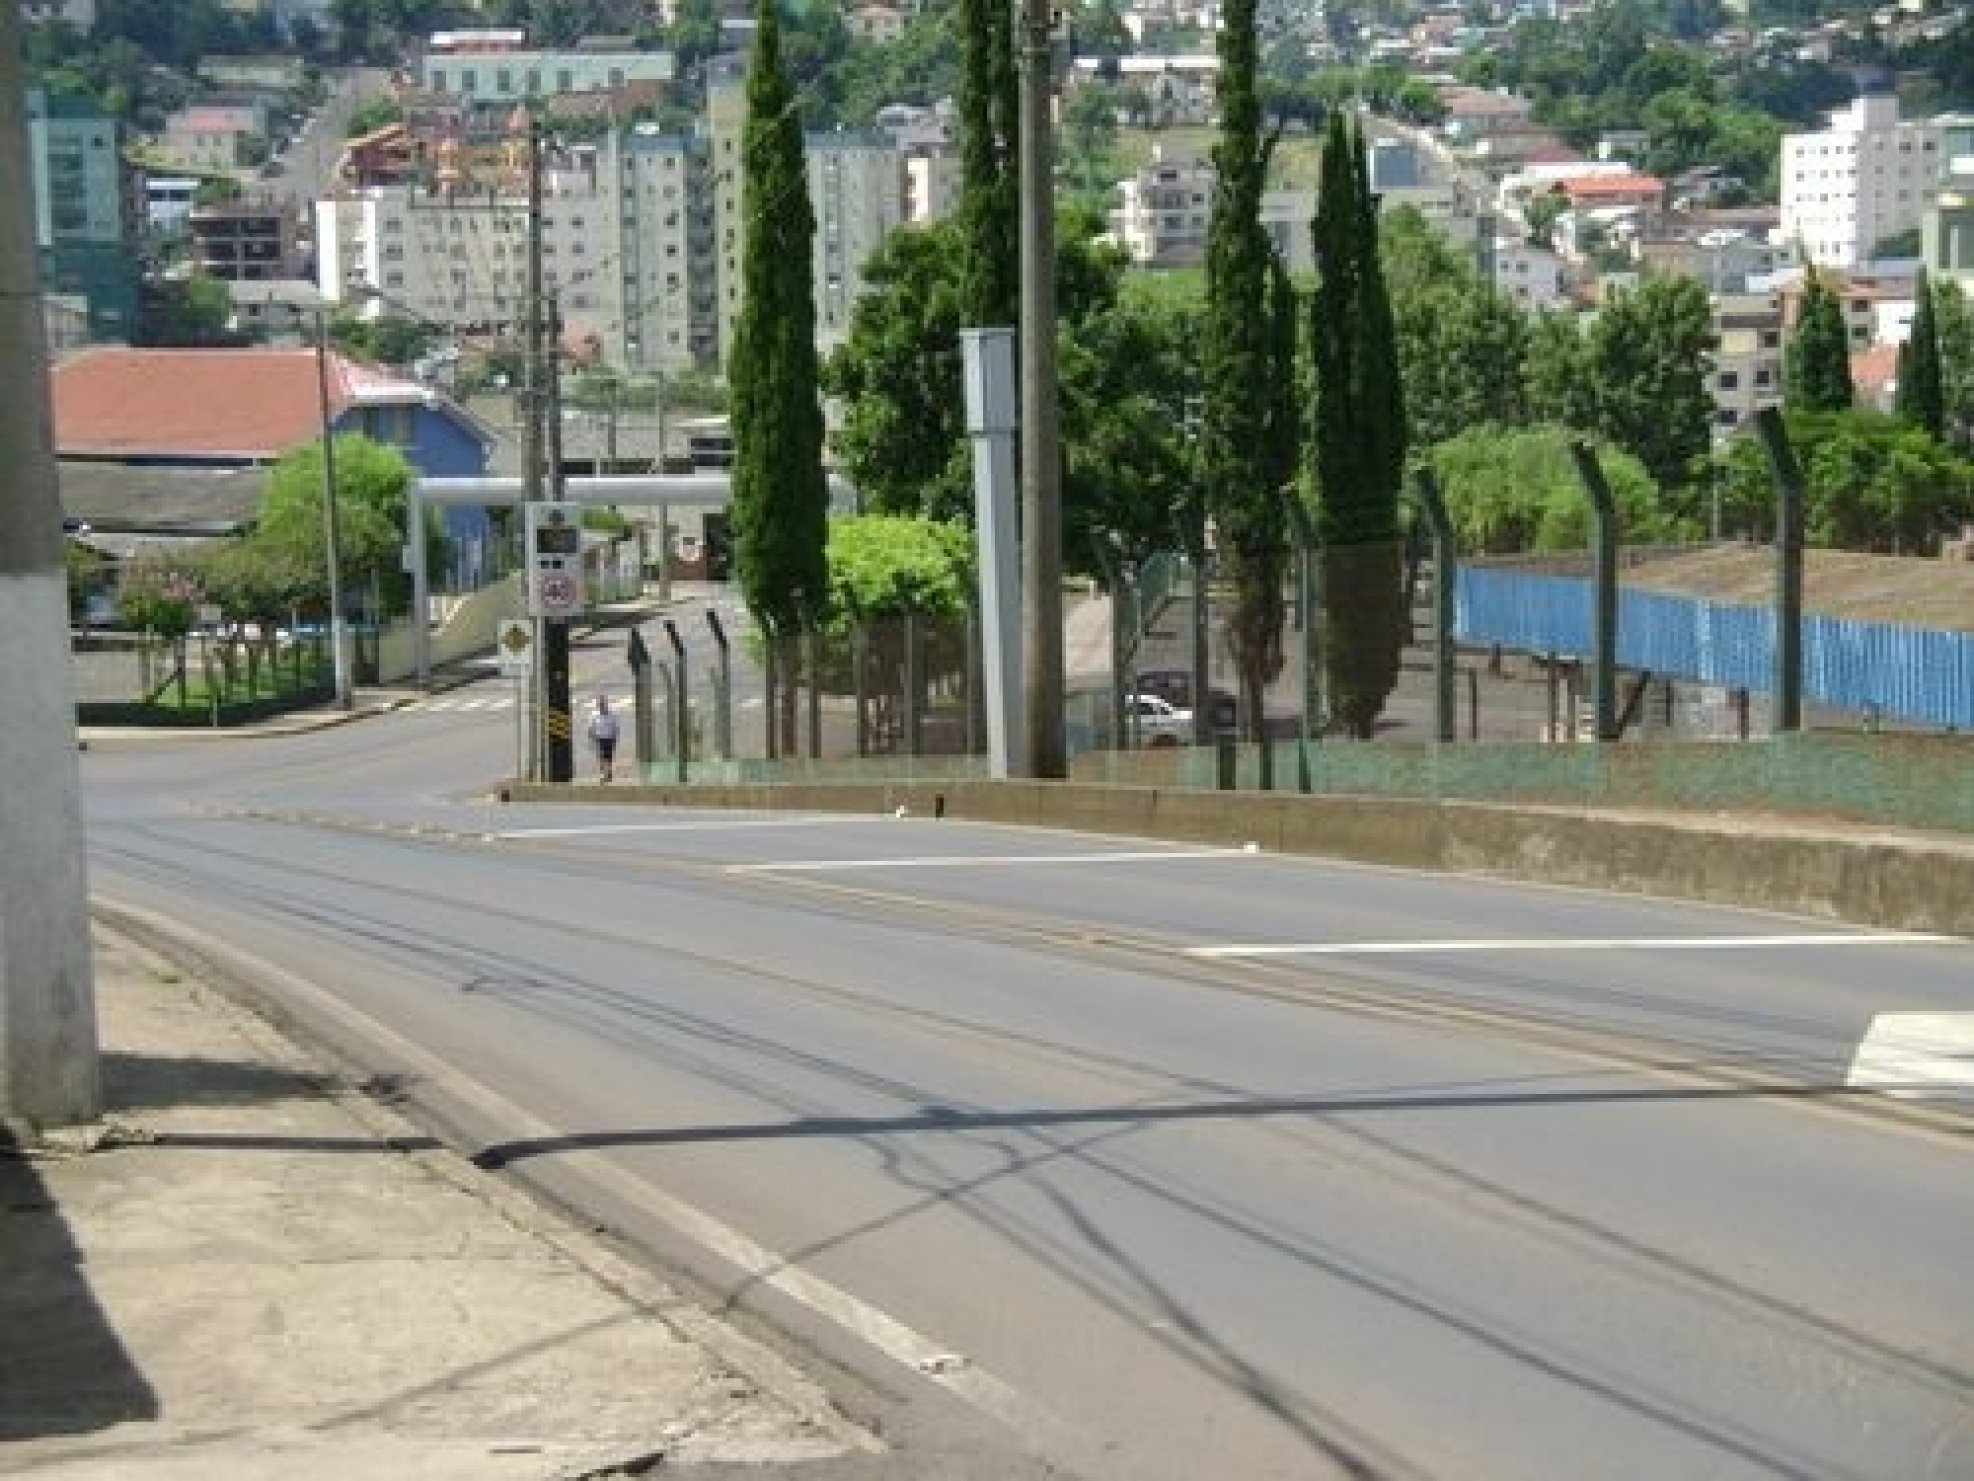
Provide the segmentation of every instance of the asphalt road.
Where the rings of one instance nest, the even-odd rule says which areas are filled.
[[[264,960],[276,989],[494,1169],[572,1200],[682,1269],[704,1297],[767,1322],[860,1408],[958,1401],[1004,1426],[1009,1442],[1087,1478],[1974,1476],[1974,1199],[1964,1128],[1886,1115],[1842,1087],[1874,1014],[1974,1008],[1970,948],[1718,909],[1269,856],[895,817],[745,816],[595,804],[519,810],[485,800],[513,754],[511,716],[430,702],[389,717],[300,737],[96,745],[83,761],[95,892],[167,916]],[[609,683],[614,656],[579,656],[578,685]]]

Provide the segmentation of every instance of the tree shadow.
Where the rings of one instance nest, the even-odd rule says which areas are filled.
[[[97,1432],[118,1424],[158,1418],[158,1397],[132,1361],[91,1290],[84,1273],[84,1259],[44,1178],[4,1129],[0,1127],[0,1442]]]

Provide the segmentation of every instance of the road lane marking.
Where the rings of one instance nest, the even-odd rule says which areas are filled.
[[[1905,1098],[1974,1099],[1974,1013],[1934,1012],[1901,1012],[1876,1014],[1853,1056],[1846,1080],[1848,1086]]]
[[[1240,849],[1219,848],[1196,850],[1159,850],[1033,855],[940,855],[873,858],[776,861],[729,865],[726,872],[738,874],[818,872],[892,868],[908,869],[1186,861],[1256,857]]]
[[[1519,938],[1428,939],[1294,943],[1235,943],[1185,948],[1188,955],[1211,958],[1256,957],[1300,955],[1331,956],[1432,954],[1486,952],[1702,951],[1752,949],[1897,946],[1957,944],[1962,938],[1940,934],[1908,933],[1803,934],[1696,937]]]
[[[870,822],[871,818],[860,816],[820,815],[812,817],[760,819],[713,819],[656,823],[601,824],[586,826],[499,830],[485,834],[486,838],[502,840],[524,840],[540,838],[589,837],[605,834],[700,832],[722,832],[772,828],[790,828]]]

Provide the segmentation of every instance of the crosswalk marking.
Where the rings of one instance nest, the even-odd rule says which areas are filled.
[[[408,708],[415,712],[444,713],[486,712],[512,710],[515,703],[513,695],[489,695],[485,696],[441,696],[419,701]]]
[[[1876,1015],[1854,1054],[1846,1081],[1849,1086],[1901,1097],[1974,1100],[1974,1012],[1890,1012]]]

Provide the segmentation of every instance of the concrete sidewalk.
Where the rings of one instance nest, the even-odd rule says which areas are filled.
[[[121,939],[99,931],[95,947],[107,1114],[100,1125],[24,1151],[0,1141],[0,1473],[69,1478],[531,1478],[641,1474],[645,1469],[803,1462],[876,1457],[879,1446],[782,1359],[682,1299],[605,1244],[448,1153],[385,1106],[340,1083],[265,1022]]]

